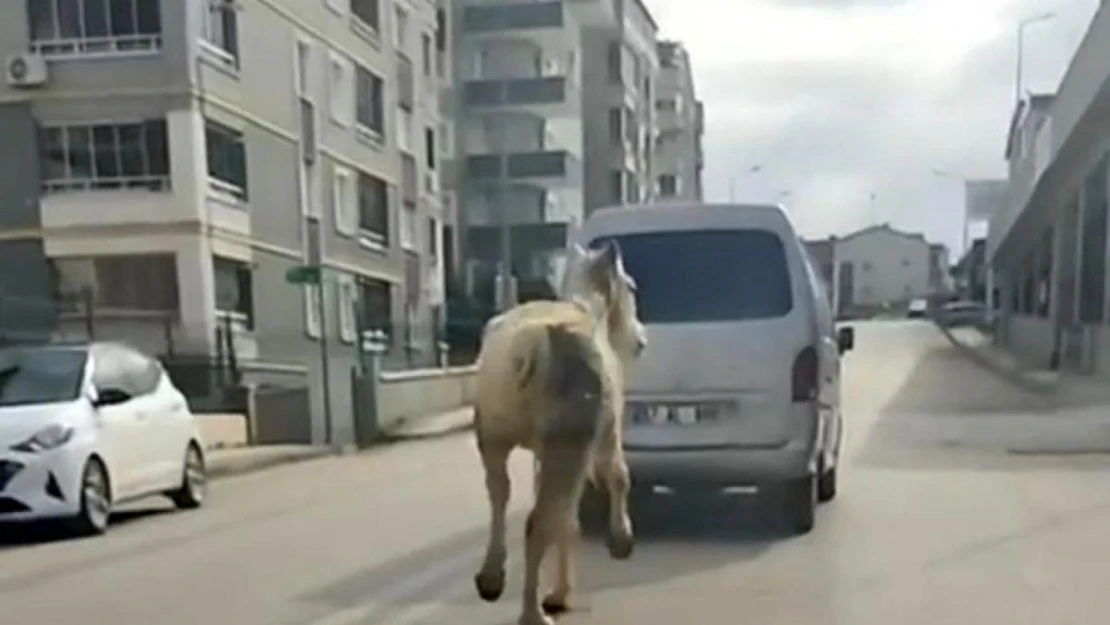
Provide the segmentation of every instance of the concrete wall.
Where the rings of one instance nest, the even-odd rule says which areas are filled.
[[[1016,315],[1011,318],[1008,330],[1009,343],[1008,347],[1023,365],[1039,369],[1048,369],[1051,362],[1052,353],[1055,348],[1055,332],[1053,324],[1050,319],[1024,315]]]
[[[401,372],[382,373],[378,399],[378,422],[381,427],[387,429],[402,420],[435,415],[470,406],[474,398],[475,369],[471,366],[445,369],[431,369]]]

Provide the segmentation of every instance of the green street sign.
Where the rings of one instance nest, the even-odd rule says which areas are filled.
[[[290,268],[285,274],[285,278],[288,283],[294,284],[305,285],[309,284],[316,285],[321,283],[321,270],[319,266],[307,265],[299,265]]]

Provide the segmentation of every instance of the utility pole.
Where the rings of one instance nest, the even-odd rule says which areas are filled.
[[[315,269],[316,285],[318,296],[316,304],[319,326],[319,353],[321,369],[321,377],[323,408],[324,413],[325,445],[332,445],[334,441],[333,430],[333,418],[330,394],[330,369],[328,343],[328,335],[325,300],[325,279],[322,261],[320,223],[319,217],[310,214],[307,219],[309,242],[309,253],[308,266]]]

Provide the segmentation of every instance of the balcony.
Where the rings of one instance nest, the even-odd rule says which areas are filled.
[[[510,179],[566,178],[571,170],[570,164],[572,157],[567,150],[546,150],[544,151],[510,153],[506,156],[485,154],[479,155],[471,155],[467,157],[467,176],[473,180],[496,180],[504,174]]]
[[[480,6],[469,6],[464,8],[462,18],[464,33],[482,33],[526,29],[561,28],[564,24],[563,5],[561,1],[532,3],[510,3]]]
[[[468,81],[464,87],[464,101],[467,106],[476,107],[520,106],[529,105],[563,103],[567,98],[567,79],[563,77],[537,77],[535,78],[519,78],[499,80],[478,80]]]

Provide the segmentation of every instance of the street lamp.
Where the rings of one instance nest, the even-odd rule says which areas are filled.
[[[1017,27],[1017,46],[1015,80],[1015,104],[1021,101],[1021,93],[1023,81],[1023,62],[1024,56],[1023,52],[1024,32],[1027,27],[1037,23],[1043,22],[1052,19],[1057,15],[1053,12],[1047,12],[1026,18],[1020,21]]]

